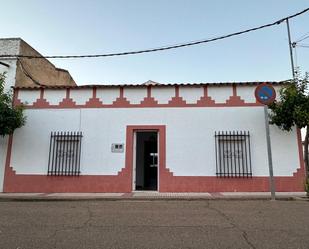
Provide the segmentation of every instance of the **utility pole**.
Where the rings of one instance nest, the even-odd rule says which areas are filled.
[[[289,19],[287,17],[286,21],[287,27],[288,36],[289,46],[290,52],[290,56],[292,71],[293,79],[295,79],[295,71],[293,57],[292,45],[290,31],[289,23]]]

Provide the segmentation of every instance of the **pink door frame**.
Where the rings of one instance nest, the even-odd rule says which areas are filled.
[[[160,191],[160,186],[161,172],[163,172],[165,168],[166,149],[165,132],[166,129],[164,125],[129,125],[131,126],[127,126],[127,130],[126,131],[127,135],[126,142],[126,165],[131,171],[132,191],[134,191],[133,173],[134,167],[134,157],[135,159],[134,153],[136,153],[134,149],[134,133],[136,132],[147,131],[154,131],[158,133],[158,150],[159,158],[158,165],[159,163],[158,172],[158,182],[157,191]]]

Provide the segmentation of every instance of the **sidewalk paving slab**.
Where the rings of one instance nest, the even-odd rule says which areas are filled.
[[[0,193],[0,201],[11,200],[21,200],[35,201],[44,200],[145,200],[214,200],[255,200],[259,199],[264,200],[269,200],[271,197],[270,192],[219,192],[213,193],[203,192],[169,193],[171,192],[165,193],[154,191],[135,191],[131,193]],[[309,200],[306,197],[306,192],[276,192],[276,200]]]

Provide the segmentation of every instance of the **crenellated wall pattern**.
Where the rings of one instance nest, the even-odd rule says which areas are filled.
[[[196,107],[255,106],[260,106],[261,104],[257,103],[254,96],[254,91],[256,86],[252,86],[231,84],[232,85],[216,86],[211,85],[197,86],[180,86],[176,85],[172,86],[122,87],[123,86],[100,88],[95,87],[87,88],[77,88],[55,89],[44,88],[36,89],[15,89],[14,105],[18,105],[22,104],[27,108],[115,108],[146,107]],[[276,86],[277,93],[278,87]]]

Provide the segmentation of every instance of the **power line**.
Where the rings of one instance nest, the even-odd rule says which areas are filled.
[[[18,55],[0,55],[0,58],[14,58],[14,59],[18,58],[39,59],[41,58],[52,59],[87,58],[110,57],[117,56],[132,55],[146,53],[162,51],[192,46],[200,44],[207,43],[215,41],[220,40],[250,32],[281,24],[282,22],[303,14],[309,10],[309,8],[307,8],[297,13],[278,20],[274,22],[241,31],[225,35],[207,39],[196,41],[185,43],[174,45],[158,47],[158,48],[140,50],[114,53],[100,54],[76,55],[66,55],[44,56]]]
[[[295,41],[297,43],[306,39],[309,38],[309,32],[307,33],[306,33],[300,37],[299,38],[299,39]]]
[[[10,65],[6,63],[0,61],[0,65],[2,65],[8,68],[10,67]]]
[[[301,44],[297,45],[296,46],[304,48],[309,48],[309,45],[305,44],[301,45]]]
[[[308,38],[309,38],[309,35],[308,35],[303,38],[295,42],[297,43],[302,41]]]

